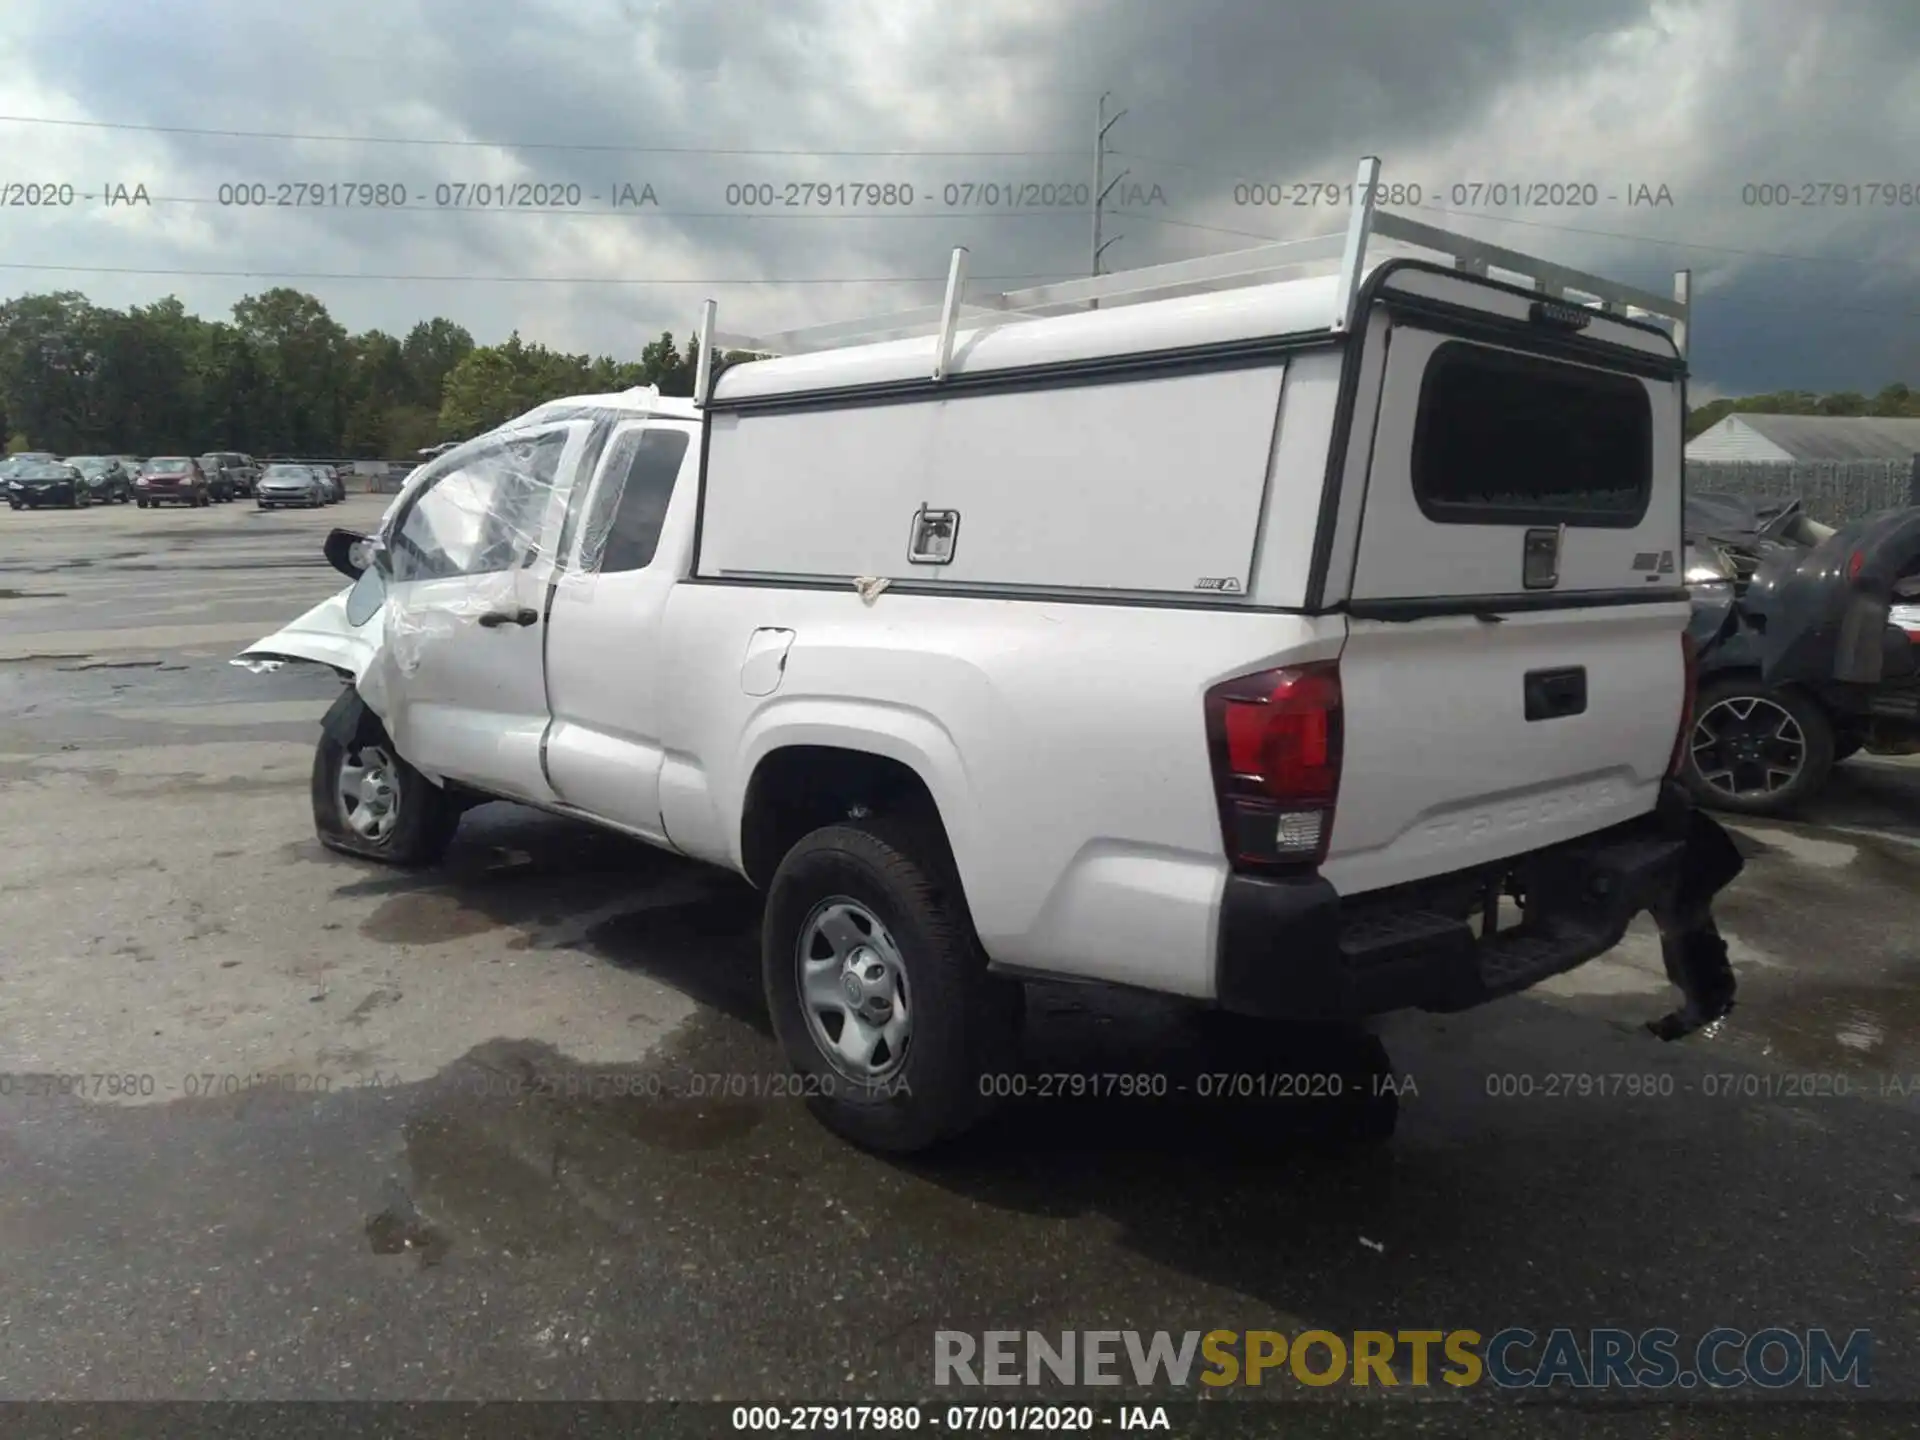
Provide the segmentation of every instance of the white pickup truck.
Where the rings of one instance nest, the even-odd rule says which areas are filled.
[[[1632,304],[1685,321],[1686,305],[1494,250],[1375,209],[1368,181],[1329,275],[1272,281],[1310,256],[1284,246],[966,302],[962,251],[940,310],[744,343],[777,354],[700,380],[699,405],[640,391],[550,403],[421,467],[368,538],[335,531],[328,553],[357,582],[241,657],[317,660],[353,682],[326,721],[313,772],[314,821],[331,847],[400,864],[433,861],[469,804],[500,797],[578,818],[738,872],[763,891],[766,1002],[793,1066],[819,1080],[818,1113],[855,1142],[901,1152],[956,1134],[984,1111],[982,1075],[1013,1063],[1023,977],[1131,985],[1244,1015],[1342,1023],[1396,1009],[1456,1010],[1515,992],[1609,950],[1640,910],[1673,915],[1694,817],[1673,780],[1690,697],[1680,530],[1685,360],[1667,331],[1625,313]],[[1381,235],[1454,256],[1454,264],[1366,254]],[[1487,265],[1533,274],[1527,287],[1487,278]]]

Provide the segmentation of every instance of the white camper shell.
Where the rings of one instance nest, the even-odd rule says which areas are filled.
[[[821,1113],[864,1144],[915,1149],[977,1113],[980,1068],[1003,1060],[1005,1006],[980,997],[1029,975],[1123,983],[1243,1012],[1315,1020],[1480,1004],[1593,958],[1675,882],[1674,762],[1689,690],[1680,553],[1686,280],[1671,300],[1454,236],[1374,207],[1379,164],[1364,163],[1343,235],[1001,295],[969,297],[958,251],[942,307],[774,336],[725,336],[705,305],[694,406],[644,394],[547,405],[422,467],[388,511],[357,586],[242,657],[317,659],[352,677],[369,717],[337,711],[315,761],[315,824],[335,847],[396,860],[432,859],[473,797],[507,796],[735,870],[768,891],[764,977],[776,1027],[796,1067],[848,1086]],[[773,355],[711,374],[715,344]],[[1519,929],[1500,929],[1490,896],[1527,899]],[[1370,253],[1383,238],[1427,257]]]

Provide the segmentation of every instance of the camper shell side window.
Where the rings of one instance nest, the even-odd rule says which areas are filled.
[[[1644,383],[1634,377],[1455,339],[1435,349],[1422,380],[1412,453],[1412,490],[1423,514],[1434,523],[1633,528],[1645,518],[1651,498],[1653,470],[1653,409]]]

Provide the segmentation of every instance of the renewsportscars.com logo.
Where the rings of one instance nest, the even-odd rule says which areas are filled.
[[[1870,1385],[1871,1332],[1857,1329],[1839,1341],[1828,1330],[1714,1328],[1686,1346],[1677,1330],[1553,1329],[1541,1334],[1514,1326],[1485,1337],[1473,1330],[1305,1331],[1291,1336],[1279,1331],[1137,1332],[938,1331],[934,1337],[935,1383],[940,1386],[1111,1385],[1224,1387],[1295,1383],[1307,1386],[1493,1386],[1504,1389],[1729,1389],[1749,1386],[1764,1390]]]

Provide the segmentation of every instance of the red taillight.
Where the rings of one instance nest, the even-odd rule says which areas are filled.
[[[1205,708],[1210,751],[1226,851],[1236,870],[1268,872],[1319,864],[1326,855],[1337,797],[1342,749],[1342,701],[1337,662],[1317,662],[1237,677],[1207,691]]]
[[[1698,682],[1698,650],[1692,636],[1682,631],[1681,638],[1683,661],[1684,686],[1680,720],[1668,770],[1669,778],[1680,778],[1688,754],[1688,745],[1694,717],[1694,704]]]
[[[1855,550],[1850,557],[1847,569],[1847,577],[1850,582],[1857,581],[1864,565],[1864,555],[1863,551]]]

